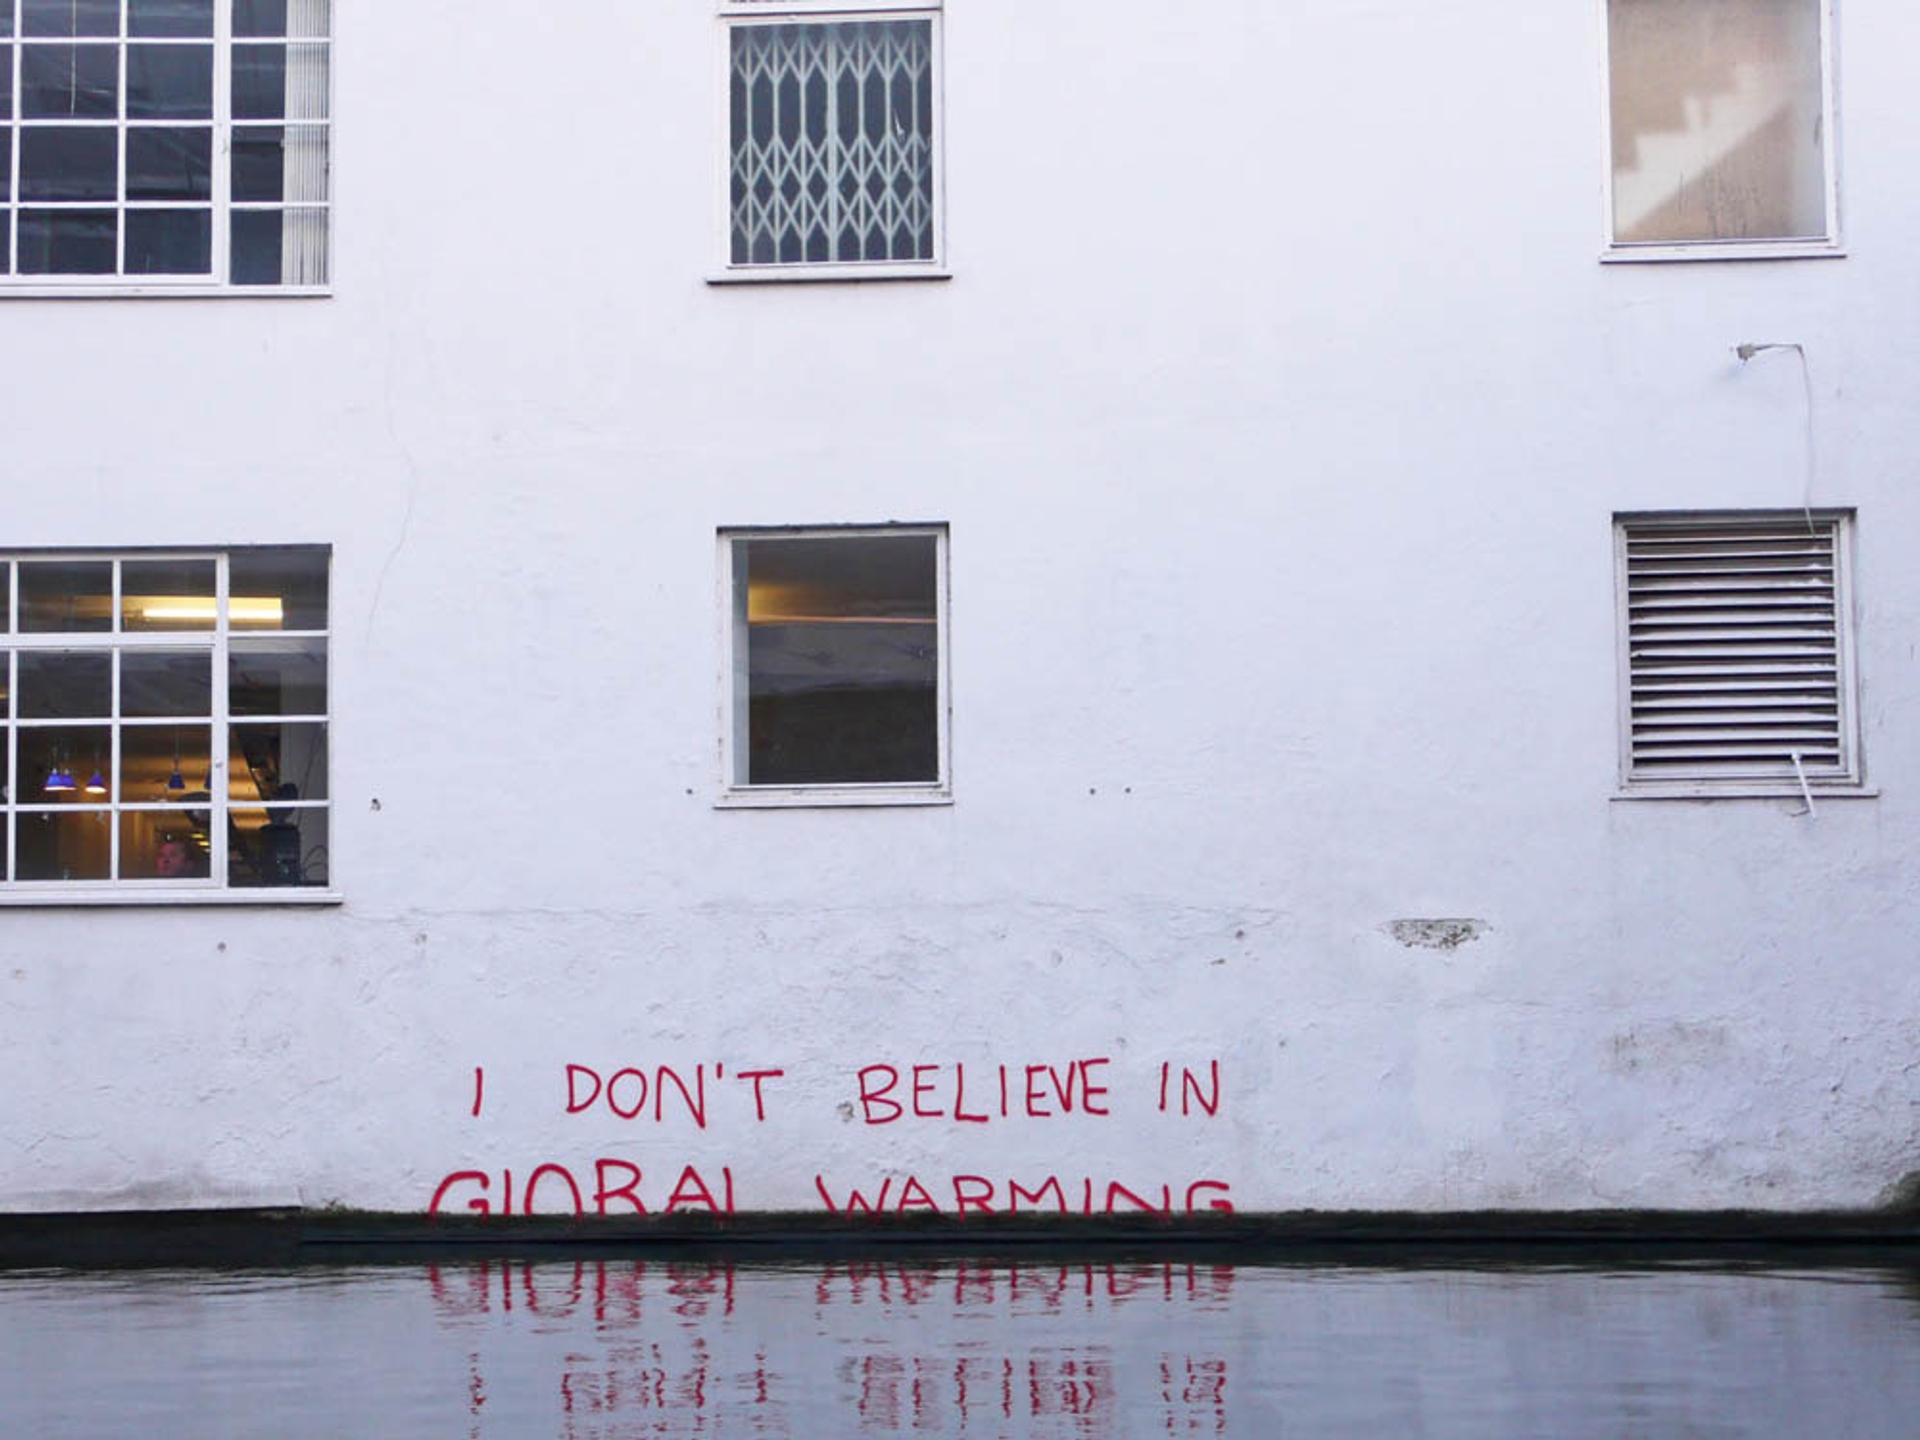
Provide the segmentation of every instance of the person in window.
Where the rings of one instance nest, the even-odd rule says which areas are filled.
[[[163,837],[155,852],[154,867],[157,877],[169,879],[192,878],[204,878],[206,871],[204,858],[188,840],[182,837],[168,836]]]

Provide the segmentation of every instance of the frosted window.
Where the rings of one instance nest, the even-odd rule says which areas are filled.
[[[1822,0],[1609,0],[1614,241],[1631,244],[1824,239],[1828,229],[1827,136],[1823,95]]]

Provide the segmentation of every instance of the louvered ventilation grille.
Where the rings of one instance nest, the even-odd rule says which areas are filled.
[[[1831,775],[1845,770],[1836,520],[1798,516],[1762,522],[1625,525],[1631,772],[1635,779],[1793,775],[1796,753],[1807,774]]]

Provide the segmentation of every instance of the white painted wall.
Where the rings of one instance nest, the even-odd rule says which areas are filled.
[[[298,1202],[420,1210],[451,1171],[514,1172],[628,1159],[653,1210],[688,1163],[752,1210],[819,1206],[817,1189],[915,1174],[947,1206],[954,1174],[1152,1189],[1220,1179],[1238,1207],[1862,1206],[1920,1162],[1920,929],[1913,396],[1920,387],[1920,145],[1909,94],[1920,16],[1891,0],[1847,2],[1839,28],[1845,260],[1603,267],[1600,6],[951,1],[945,21],[950,283],[714,288],[715,24],[703,0],[518,7],[338,0],[336,294],[320,301],[0,301],[7,546],[327,541],[335,552],[333,854],[342,907],[0,911],[0,1207],[17,1210]],[[1802,381],[1790,355],[1734,360],[1745,340],[1798,341],[1812,362],[1819,505],[1857,508],[1862,745],[1877,798],[1824,802],[1617,802],[1611,513],[1629,509],[1797,506],[1805,493]],[[881,811],[717,812],[716,526],[894,519],[951,525],[954,805]],[[843,1115],[864,1064],[1022,1064],[1107,1056],[1111,1117],[869,1126]],[[716,1086],[707,1128],[566,1112],[565,1065],[781,1067],[758,1125],[744,1085]],[[1217,1117],[1158,1113],[1157,1067],[1220,1061]],[[1452,951],[1407,947],[1382,928],[1403,917],[1479,917],[1484,936]]]

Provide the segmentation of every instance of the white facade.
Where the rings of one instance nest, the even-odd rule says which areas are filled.
[[[1920,136],[1909,94],[1920,16],[1891,0],[1839,0],[1832,27],[1839,257],[1607,264],[1604,6],[948,1],[941,16],[944,280],[724,285],[725,35],[708,0],[520,6],[335,3],[332,278],[326,297],[0,298],[6,549],[331,545],[332,904],[12,904],[0,912],[0,1210],[284,1204],[519,1209],[538,1167],[536,1208],[662,1208],[815,1209],[855,1188],[911,1207],[1132,1208],[1109,1184],[1179,1209],[1867,1206],[1920,1164],[1920,816],[1916,428]],[[1850,513],[1861,790],[1802,798],[1622,799],[1613,518],[1616,514],[1803,509]],[[723,528],[890,523],[946,526],[951,803],[730,809],[720,762],[728,618],[715,545]],[[902,1075],[890,1098],[946,1114],[867,1124],[880,1065]],[[648,1077],[648,1100],[568,1108],[623,1068]],[[657,1066],[707,1086],[704,1129],[674,1088],[656,1119]]]

